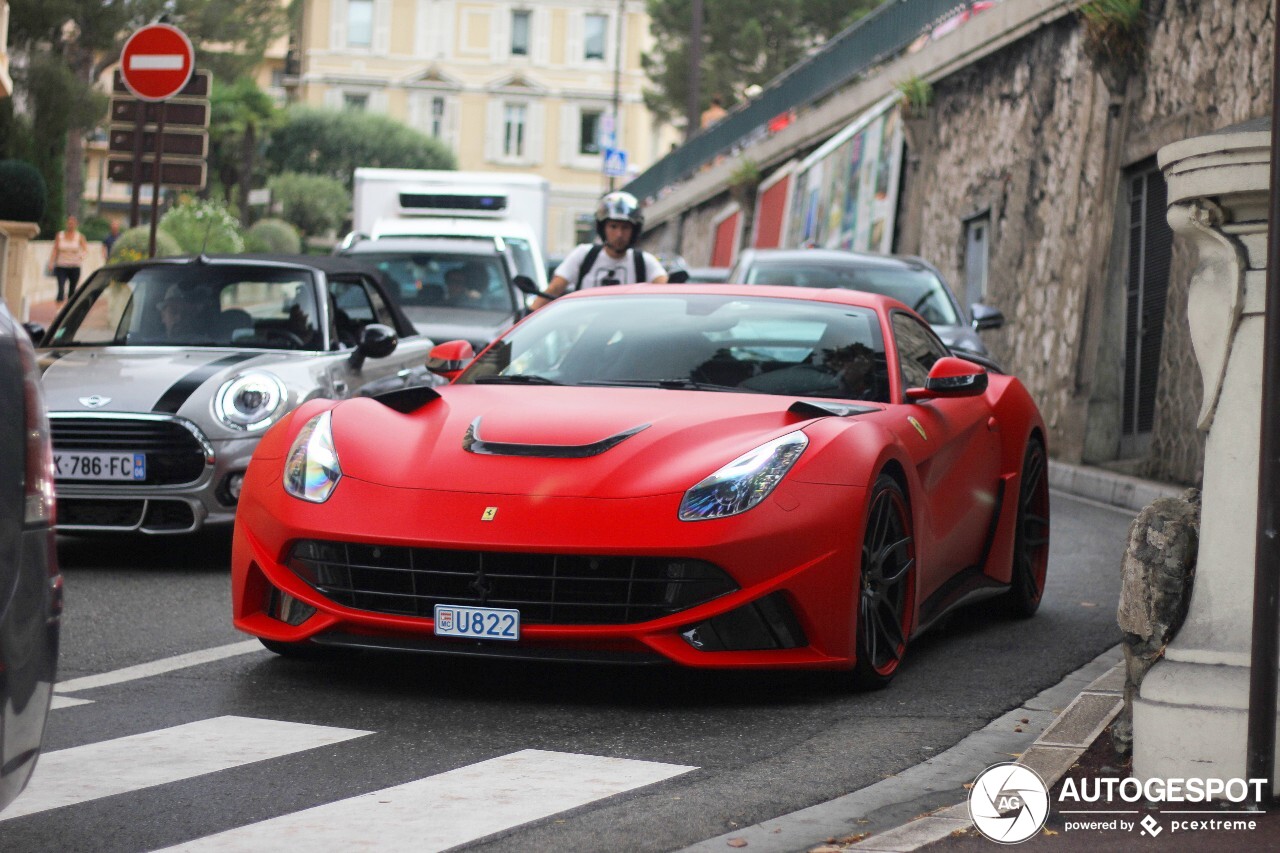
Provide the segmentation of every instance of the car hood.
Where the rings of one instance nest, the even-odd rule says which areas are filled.
[[[302,354],[291,356],[276,352],[251,352],[223,349],[105,347],[107,348],[43,349],[39,354],[43,390],[49,411],[80,412],[144,412],[177,413],[198,388],[210,382],[220,382],[234,374],[250,368],[271,366],[306,356]]]
[[[788,412],[795,397],[635,388],[528,387],[453,385],[438,389],[442,395],[412,414],[402,414],[369,399],[351,400],[333,411],[334,439],[343,474],[388,486],[477,493],[620,498],[682,492],[744,453],[809,421],[814,415]],[[599,452],[573,458],[587,446]]]

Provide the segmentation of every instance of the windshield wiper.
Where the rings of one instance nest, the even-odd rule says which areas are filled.
[[[578,384],[586,385],[659,388],[677,390],[696,390],[722,392],[736,392],[759,393],[754,389],[703,382],[687,378],[673,379],[645,380],[639,379],[597,380],[582,381]]]
[[[519,384],[542,385],[563,385],[564,383],[536,374],[513,374],[509,375],[497,374],[489,374],[476,377],[475,384]]]

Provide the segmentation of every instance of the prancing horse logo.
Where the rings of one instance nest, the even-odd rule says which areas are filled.
[[[78,402],[84,406],[90,408],[100,408],[111,402],[111,398],[95,394],[87,397],[78,398]]]

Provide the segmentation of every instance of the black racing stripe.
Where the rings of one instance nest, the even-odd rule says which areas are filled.
[[[55,362],[64,356],[70,354],[74,350],[65,349],[61,350],[56,350],[46,351],[39,354],[38,361],[40,373],[42,377],[53,364]]]
[[[192,393],[213,375],[224,368],[256,357],[258,353],[238,353],[214,361],[193,370],[169,388],[160,398],[153,408],[152,412],[176,414]]]

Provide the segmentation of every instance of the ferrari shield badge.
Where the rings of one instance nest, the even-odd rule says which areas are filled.
[[[927,441],[928,437],[925,430],[918,420],[911,416],[908,416],[908,421],[915,429],[919,433],[923,439]]]
[[[482,514],[482,521],[486,521],[486,522],[494,520],[498,507],[489,506],[491,507],[486,507]]]

